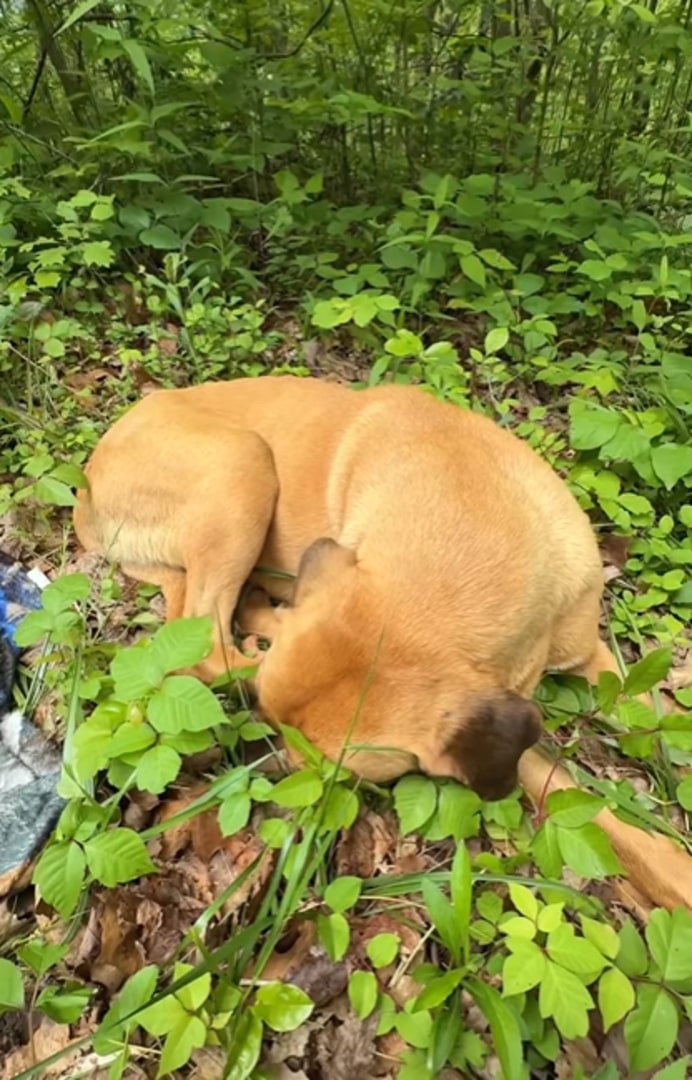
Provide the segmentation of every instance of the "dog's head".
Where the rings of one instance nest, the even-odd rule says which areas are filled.
[[[382,783],[417,768],[432,775],[450,776],[468,784],[484,798],[496,799],[508,794],[517,783],[517,764],[522,753],[540,738],[541,722],[537,707],[514,692],[499,692],[468,670],[440,670],[439,658],[420,656],[412,664],[399,646],[397,628],[387,623],[384,614],[387,604],[358,563],[353,552],[330,539],[320,539],[308,548],[301,561],[290,607],[284,611],[275,636],[259,670],[257,684],[260,707],[272,722],[296,727],[329,758],[339,760],[367,779]]]

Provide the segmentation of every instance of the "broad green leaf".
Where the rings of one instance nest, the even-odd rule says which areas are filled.
[[[194,1050],[204,1046],[207,1038],[207,1027],[200,1017],[186,1013],[171,1027],[166,1039],[157,1072],[157,1078],[171,1077],[175,1072],[183,1067],[190,1059]]]
[[[156,742],[156,734],[147,723],[135,723],[126,721],[117,728],[105,749],[106,755],[110,758],[142,753]]]
[[[645,693],[653,688],[667,675],[672,663],[672,650],[668,648],[661,648],[652,651],[629,669],[624,684],[624,691],[632,696]]]
[[[322,807],[322,817],[321,826],[324,830],[335,832],[341,829],[348,829],[353,825],[358,815],[359,801],[355,792],[341,784],[335,784],[327,791]]]
[[[248,1080],[252,1075],[259,1060],[262,1047],[263,1027],[261,1020],[255,1014],[251,1008],[242,1015],[235,1032],[234,1038],[226,1054],[226,1060],[224,1080]]]
[[[671,491],[680,480],[692,474],[692,447],[673,444],[665,444],[654,447],[651,452],[651,460],[655,473],[664,484],[667,490]]]
[[[218,811],[218,818],[221,831],[224,836],[232,836],[247,825],[250,818],[252,804],[249,792],[232,792],[221,804]]]
[[[576,975],[547,959],[545,971],[539,992],[539,1009],[542,1019],[553,1018],[560,1033],[566,1039],[582,1038],[587,1034],[589,1026],[588,1012],[594,1005],[591,995]]]
[[[411,1011],[411,1004],[409,1001],[402,1011],[394,1016],[394,1026],[403,1039],[412,1046],[420,1049],[424,1049],[430,1046],[430,1042],[433,1024],[430,1012],[423,1010],[415,1012]]]
[[[37,1009],[45,1014],[57,1023],[64,1024],[76,1023],[83,1015],[95,991],[85,987],[61,992],[56,986],[48,985],[39,995],[36,1002]]]
[[[378,987],[377,980],[373,972],[357,970],[350,977],[348,987],[348,996],[352,1007],[360,1020],[365,1020],[374,1011],[378,997]]]
[[[493,327],[486,335],[483,350],[486,355],[491,355],[505,348],[509,340],[509,330],[505,327]]]
[[[81,846],[71,841],[50,844],[43,852],[34,870],[32,881],[39,888],[42,898],[56,910],[63,918],[67,918],[74,912],[83,888],[86,865],[85,855]]]
[[[484,266],[476,254],[468,254],[460,258],[459,261],[462,272],[473,282],[484,290],[486,286],[486,271]]]
[[[568,789],[551,792],[546,798],[546,811],[555,825],[565,828],[579,828],[594,818],[605,805],[605,800],[587,792],[576,789]]]
[[[140,835],[129,828],[117,828],[97,835],[85,844],[86,859],[90,871],[95,879],[110,888],[122,883],[156,871]]]
[[[464,969],[453,969],[429,981],[425,987],[416,998],[411,1010],[416,1013],[423,1010],[435,1009],[449,998],[455,991],[464,977]]]
[[[688,1080],[692,1067],[692,1056],[686,1054],[685,1057],[679,1059],[673,1063],[656,1072],[651,1080]]]
[[[114,1003],[107,1012],[97,1030],[93,1040],[93,1046],[96,1053],[105,1056],[116,1051],[126,1034],[139,1024],[137,1011],[149,1002],[154,994],[159,972],[157,966],[149,965],[130,977],[123,987]]]
[[[559,839],[560,829],[548,818],[542,824],[531,841],[531,851],[542,874],[549,878],[560,878],[564,861],[560,848]]]
[[[151,651],[155,663],[166,674],[181,668],[190,667],[209,656],[212,643],[212,621],[207,617],[196,617],[177,620],[167,623],[156,632],[152,642]]]
[[[172,230],[169,226],[160,223],[142,230],[139,234],[139,239],[140,243],[158,250],[162,250],[177,251],[181,249],[182,243],[181,237]]]
[[[628,918],[623,924],[618,934],[620,946],[617,957],[617,966],[629,976],[635,978],[641,976],[646,972],[648,965],[648,959],[646,949],[643,941],[633,922]]]
[[[426,777],[416,774],[403,776],[394,787],[394,801],[402,832],[406,834],[418,831],[428,822],[435,812],[437,801],[437,791],[434,782]]]
[[[165,673],[158,663],[150,645],[143,644],[118,650],[111,664],[110,670],[114,680],[114,694],[120,701],[127,702],[140,699],[158,687]]]
[[[397,934],[388,932],[381,932],[370,939],[366,946],[366,954],[376,968],[385,967],[392,963],[398,954],[400,946],[400,939]]]
[[[542,950],[532,941],[519,938],[513,938],[510,955],[505,959],[502,971],[503,987],[504,996],[511,996],[524,993],[540,984],[545,971],[546,959]]]
[[[503,1073],[503,1080],[524,1080],[524,1056],[519,1023],[514,1012],[503,1000],[497,990],[478,979],[473,978],[468,981],[467,987],[478,1006],[488,1021],[495,1051],[499,1059]]]
[[[153,76],[146,52],[142,45],[137,40],[124,38],[121,41],[121,46],[130,59],[133,66],[138,75],[146,84],[152,96],[155,94],[155,88]]]
[[[142,1010],[139,1015],[139,1024],[150,1034],[157,1037],[165,1036],[173,1026],[184,1019],[189,1014],[174,995],[169,994]]]
[[[676,792],[676,796],[677,800],[684,809],[688,811],[692,811],[692,774],[683,779],[677,787]]]
[[[314,1008],[313,1002],[303,990],[290,984],[276,981],[260,987],[257,991],[254,1012],[264,1022],[275,1031],[286,1032],[295,1030],[309,1018]]]
[[[559,902],[548,904],[538,913],[537,924],[538,930],[544,933],[549,933],[555,930],[564,919],[564,902]]]
[[[610,925],[580,914],[580,922],[584,935],[599,951],[606,958],[612,960],[618,955],[620,948],[620,941],[617,933]]]
[[[571,424],[570,429],[570,445],[577,450],[589,450],[599,448],[613,438],[621,422],[617,412],[599,406],[588,404],[577,399],[570,404],[569,412]]]
[[[552,961],[582,977],[584,981],[590,982],[601,973],[606,963],[605,959],[599,950],[587,940],[577,937],[573,926],[569,923],[564,922],[548,935],[547,944],[547,952]]]
[[[324,902],[335,912],[342,913],[355,906],[359,899],[361,894],[363,883],[360,878],[353,876],[345,876],[334,879],[326,888],[324,894]]]
[[[442,837],[451,836],[457,843],[469,837],[477,835],[479,827],[479,812],[482,804],[480,799],[476,793],[456,783],[445,783],[440,785],[438,792],[437,820]]]
[[[686,909],[679,907],[671,913],[663,909],[657,909],[652,912],[645,933],[652,957],[660,969],[664,982],[674,990],[688,993],[692,992],[692,916]]]
[[[142,754],[137,763],[135,775],[135,781],[139,789],[155,794],[160,794],[176,779],[181,769],[182,761],[180,754],[174,749],[169,746],[158,744]]]
[[[523,885],[516,883],[510,883],[509,888],[509,892],[512,903],[517,910],[528,919],[536,921],[539,910],[539,904],[536,898],[534,891]]]
[[[0,1009],[17,1010],[22,1010],[25,1004],[23,983],[21,973],[18,967],[10,961],[0,957]]]
[[[322,795],[324,786],[323,782],[319,775],[312,770],[306,769],[292,774],[284,778],[273,787],[271,798],[275,804],[288,808],[297,808],[310,806],[319,801]]]
[[[76,5],[71,12],[54,32],[55,37],[63,33],[95,8],[97,7],[101,0],[82,0]]]
[[[210,689],[191,676],[168,675],[164,680],[160,688],[150,699],[147,709],[147,717],[154,728],[159,732],[176,735],[183,731],[200,731],[224,724],[226,720],[223,710],[218,700]]]
[[[628,977],[615,966],[604,972],[600,979],[598,989],[598,1003],[606,1032],[616,1023],[617,1023],[634,1007],[635,1001],[634,987]]]
[[[332,961],[336,963],[342,960],[348,949],[350,941],[350,931],[348,923],[344,915],[340,913],[333,913],[327,916],[318,915],[317,924],[320,941]]]
[[[596,824],[592,822],[577,828],[558,828],[558,845],[562,857],[569,868],[579,875],[586,878],[600,879],[611,875],[625,873],[613,851],[607,834]]]
[[[629,1054],[631,1072],[635,1074],[651,1069],[669,1055],[675,1045],[679,1024],[679,1015],[673,1000],[664,988],[653,984],[644,984],[639,987],[637,998],[637,1006],[626,1018],[624,1031]]]

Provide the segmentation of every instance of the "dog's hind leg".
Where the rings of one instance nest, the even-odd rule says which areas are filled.
[[[254,568],[263,549],[273,517],[278,491],[278,480],[271,451],[266,443],[254,432],[238,430],[227,434],[211,469],[207,471],[184,515],[185,594],[182,615],[188,617],[209,615],[214,621],[213,648],[209,657],[195,667],[195,673],[205,680],[210,681],[233,669],[246,668],[258,662],[259,657],[248,658],[234,646],[231,635],[231,621],[243,586]]]

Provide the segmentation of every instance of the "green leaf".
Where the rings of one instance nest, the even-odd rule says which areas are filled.
[[[262,1023],[258,1016],[250,1009],[243,1014],[238,1023],[233,1039],[229,1048],[226,1052],[226,1062],[224,1076],[224,1080],[248,1080],[252,1075],[259,1060],[262,1047],[263,1027]]]
[[[502,971],[503,985],[503,992],[506,997],[524,993],[539,985],[545,973],[546,959],[542,950],[532,941],[521,938],[512,938],[511,943],[511,954],[505,959]]]
[[[510,883],[509,888],[509,892],[512,903],[517,910],[528,919],[535,922],[538,916],[539,906],[534,891],[523,885],[516,883]]]
[[[116,730],[106,747],[106,755],[110,758],[121,757],[142,752],[154,744],[156,740],[156,734],[148,724],[139,722],[124,722]]]
[[[155,88],[153,76],[147,55],[145,50],[137,40],[123,38],[121,41],[121,46],[128,56],[137,74],[146,84],[152,96],[155,94]]]
[[[147,710],[147,717],[154,728],[159,732],[176,735],[183,731],[200,731],[225,724],[226,719],[220,703],[211,690],[192,676],[183,676],[169,675],[164,680],[160,688],[150,699]]]
[[[335,832],[341,829],[348,829],[353,825],[358,815],[359,807],[359,801],[355,792],[341,784],[335,784],[328,791],[322,805],[322,813],[321,828],[329,832]]]
[[[667,675],[672,663],[672,650],[668,648],[660,648],[652,651],[630,668],[624,682],[624,692],[634,696],[645,693],[653,688]]]
[[[376,1006],[378,997],[378,987],[377,980],[373,972],[357,970],[350,977],[348,987],[348,997],[354,1011],[360,1020],[365,1020],[372,1013]]]
[[[477,835],[479,827],[479,813],[482,803],[477,794],[457,783],[444,783],[439,786],[438,793],[437,822],[441,837],[451,836],[455,841],[459,842],[465,838]]]
[[[567,1039],[582,1038],[587,1034],[589,1026],[588,1012],[594,1005],[591,996],[577,975],[547,959],[546,967],[539,993],[539,1015],[544,1019],[552,1018],[562,1036]]]
[[[495,1051],[499,1059],[503,1073],[503,1080],[524,1080],[524,1056],[519,1023],[515,1014],[503,1000],[497,990],[475,978],[468,980],[467,988],[489,1023]]]
[[[683,779],[677,787],[676,792],[676,799],[683,808],[688,811],[692,811],[692,774]]]
[[[207,1038],[207,1029],[202,1019],[197,1016],[186,1013],[178,1017],[168,1032],[157,1071],[157,1078],[171,1077],[177,1070],[182,1068],[190,1059],[194,1050],[204,1046]]]
[[[224,836],[229,836],[233,835],[246,826],[250,818],[252,804],[249,792],[232,792],[221,804],[218,811],[218,818],[221,831]]]
[[[601,879],[611,875],[625,873],[614,852],[607,835],[596,823],[589,823],[577,829],[558,828],[558,845],[562,857],[571,870],[584,878]]]
[[[669,1055],[673,1048],[678,1034],[679,1016],[675,1004],[666,990],[662,987],[651,984],[643,984],[639,989],[637,997],[637,1007],[626,1017],[624,1032],[629,1054],[630,1071],[635,1074],[651,1069]]]
[[[164,672],[157,663],[150,645],[144,644],[118,650],[109,668],[114,681],[114,694],[120,700],[126,702],[133,701],[143,697],[157,687],[163,678]]]
[[[257,991],[254,1011],[257,1016],[276,1032],[287,1032],[295,1030],[309,1018],[314,1008],[313,1003],[306,993],[296,986],[276,981],[261,987]]]
[[[663,444],[653,448],[651,452],[651,459],[654,471],[664,484],[667,490],[671,491],[680,480],[692,474],[692,447],[673,444]]]
[[[63,33],[96,7],[102,0],[81,0],[73,9],[69,15],[54,32],[55,37]]]
[[[312,770],[304,769],[285,777],[274,786],[271,797],[272,801],[277,805],[288,808],[297,808],[310,806],[319,801],[322,795],[324,786],[323,782],[319,775]]]
[[[607,962],[598,949],[587,940],[577,937],[574,928],[570,923],[562,922],[556,929],[549,934],[546,945],[548,954],[552,961],[582,977],[585,982],[590,982],[601,973]]]
[[[398,954],[400,946],[400,939],[397,934],[388,932],[382,932],[370,939],[366,946],[366,954],[376,968],[385,967],[392,963]]]
[[[344,915],[340,913],[333,913],[327,916],[319,915],[317,921],[319,937],[324,948],[333,962],[337,963],[343,959],[349,946],[350,940],[350,931],[348,923]]]
[[[690,1073],[690,1067],[692,1063],[692,1056],[686,1054],[685,1057],[680,1059],[656,1072],[651,1080],[688,1080]]]
[[[579,828],[593,819],[603,808],[605,804],[605,800],[584,791],[573,789],[555,791],[549,794],[546,800],[546,810],[555,825],[565,828]]]
[[[181,237],[168,226],[164,224],[158,224],[149,228],[143,229],[139,234],[139,239],[140,243],[158,250],[162,250],[177,251],[181,249],[182,243]]]
[[[564,831],[559,829],[551,820],[546,819],[531,840],[531,851],[542,874],[549,878],[560,878],[564,860],[561,854],[559,841],[560,833]]]
[[[598,990],[598,1003],[606,1032],[615,1024],[619,1022],[634,1007],[635,1001],[634,987],[628,977],[615,966],[604,972],[600,980]]]
[[[574,450],[589,450],[599,448],[613,438],[621,422],[619,413],[599,406],[588,404],[577,399],[571,403],[569,408],[570,422],[570,443]]]
[[[167,623],[156,632],[152,642],[151,651],[154,662],[166,675],[180,668],[191,667],[208,656],[212,646],[212,620],[205,616],[180,619]]]
[[[692,992],[692,916],[686,909],[679,907],[671,913],[662,909],[657,909],[652,912],[645,933],[651,954],[659,968],[664,982],[673,989],[683,992]]]
[[[79,845],[71,841],[50,844],[43,852],[34,870],[32,881],[38,888],[43,899],[49,904],[64,918],[68,918],[75,910],[83,888],[86,865],[85,853]]]
[[[85,242],[81,245],[81,256],[83,261],[86,266],[90,266],[107,267],[111,266],[115,259],[115,253],[111,245],[108,241],[91,241]]]
[[[17,955],[36,975],[43,976],[65,956],[69,950],[69,945],[63,944],[52,945],[44,941],[34,939],[17,948]]]
[[[137,1015],[131,1016],[148,1003],[154,994],[159,972],[155,965],[148,965],[130,977],[126,982],[116,1000],[107,1012],[97,1030],[93,1040],[93,1047],[96,1053],[105,1056],[116,1051],[125,1036],[140,1023]]]
[[[471,920],[472,898],[473,889],[470,858],[466,846],[463,842],[458,845],[451,867],[451,893],[453,908],[456,916],[463,960],[467,964],[470,954],[469,927]]]
[[[324,902],[335,912],[341,913],[354,907],[361,895],[363,883],[360,878],[353,876],[344,876],[336,879],[326,886],[324,894]]]
[[[275,849],[279,849],[283,846],[291,832],[291,825],[282,818],[270,817],[265,819],[260,823],[259,830],[259,835],[263,842],[269,847]]]
[[[620,941],[616,931],[608,924],[580,915],[580,921],[584,935],[599,951],[605,957],[611,960],[615,959],[620,949]]]
[[[505,327],[493,327],[486,335],[483,350],[486,355],[491,355],[505,348],[509,340],[509,330]]]
[[[459,261],[462,272],[474,283],[483,289],[486,287],[486,271],[484,265],[475,254],[470,254],[461,257]]]
[[[646,972],[648,965],[648,960],[645,945],[639,933],[631,920],[627,919],[623,924],[618,934],[620,946],[617,958],[617,965],[627,975],[634,978],[642,976]]]
[[[181,769],[182,761],[180,754],[172,748],[163,744],[159,744],[146,751],[140,758],[137,764],[135,775],[135,781],[139,789],[156,794],[162,793],[177,777]]]
[[[36,497],[39,501],[49,505],[62,506],[72,506],[76,504],[76,499],[72,491],[67,485],[51,476],[43,476],[36,482],[34,490]]]
[[[415,1000],[413,1011],[417,1013],[424,1010],[435,1009],[449,998],[455,991],[462,981],[465,973],[464,969],[449,970],[441,975],[430,980]]]
[[[57,1023],[64,1024],[76,1023],[83,1015],[94,992],[87,987],[60,992],[56,986],[47,986],[39,995],[36,1004],[38,1009]]]
[[[394,804],[400,822],[402,833],[407,834],[417,831],[423,827],[434,814],[437,802],[437,790],[433,781],[420,775],[410,774],[399,780],[394,789]]]
[[[0,958],[0,1009],[7,1009],[22,1010],[25,1004],[23,984],[20,969],[10,961],[4,958]]]
[[[85,845],[86,860],[92,876],[107,887],[112,888],[121,883],[132,880],[147,874],[156,872],[156,868],[149,856],[141,836],[129,828],[118,828],[100,834],[89,840]]]

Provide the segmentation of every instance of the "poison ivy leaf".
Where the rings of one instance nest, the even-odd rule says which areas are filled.
[[[178,1070],[188,1063],[194,1050],[204,1046],[207,1038],[207,1028],[203,1021],[200,1017],[185,1012],[169,1027],[157,1072],[157,1078],[171,1077]]]
[[[560,1033],[566,1039],[582,1038],[587,1034],[589,1026],[588,1012],[594,1005],[592,998],[585,986],[576,975],[547,959],[544,975],[539,989],[539,1011],[542,1018],[547,1019],[552,1017]]]
[[[480,799],[474,792],[456,783],[444,783],[439,786],[438,795],[437,820],[441,837],[451,836],[457,842],[478,834],[479,824],[479,812],[482,804]]]
[[[605,805],[605,800],[587,792],[576,789],[568,789],[551,792],[546,799],[546,809],[549,816],[555,825],[567,828],[579,828],[594,818]]]
[[[616,931],[609,925],[580,914],[580,921],[584,935],[599,951],[605,957],[612,960],[617,956],[620,949],[620,941]]]
[[[637,1006],[625,1019],[625,1037],[629,1053],[631,1073],[636,1074],[651,1069],[665,1058],[672,1050],[677,1037],[679,1022],[679,1016],[675,1004],[668,993],[663,987],[653,984],[644,984],[639,988]]]
[[[249,792],[232,792],[220,805],[218,813],[219,825],[223,836],[232,836],[247,825],[250,817],[252,803]]]
[[[194,665],[208,656],[212,646],[212,623],[209,617],[197,617],[180,619],[167,623],[155,633],[151,647],[151,652],[155,663],[166,673]]]
[[[689,1054],[684,1057],[679,1059],[673,1063],[656,1072],[651,1080],[688,1080],[690,1075],[692,1058]]]
[[[531,841],[531,851],[542,874],[549,878],[559,878],[561,873],[564,862],[560,849],[559,838],[560,829],[548,818],[542,824]]]
[[[509,888],[509,892],[512,903],[517,910],[528,919],[534,921],[538,918],[539,904],[534,891],[523,885],[516,883],[510,883]]]
[[[575,829],[558,828],[558,845],[562,857],[571,870],[584,878],[600,879],[610,875],[625,873],[613,850],[607,835],[599,826],[592,822]]]
[[[630,668],[624,683],[624,691],[632,696],[645,693],[653,688],[667,675],[672,663],[672,650],[668,648],[661,648],[652,651]]]
[[[562,922],[555,930],[548,935],[547,944],[547,952],[552,961],[582,977],[585,982],[590,982],[600,974],[605,966],[606,960],[595,946],[585,939],[577,937],[574,928],[570,923]]]
[[[659,968],[664,982],[673,989],[685,993],[692,993],[692,916],[685,908],[677,908],[671,913],[663,909],[657,909],[652,912],[645,933],[652,956]]]
[[[146,751],[139,759],[136,766],[135,781],[139,789],[155,794],[160,794],[176,779],[181,769],[182,761],[180,754],[170,746],[159,744]]]
[[[253,1074],[259,1060],[262,1047],[263,1029],[262,1022],[251,1008],[242,1015],[235,1032],[233,1040],[229,1048],[226,1052],[226,1063],[224,1075],[224,1080],[248,1080]]]
[[[543,952],[535,942],[520,938],[513,938],[510,943],[511,953],[505,960],[502,971],[503,985],[503,992],[506,997],[524,993],[540,984],[545,972],[546,958]]]
[[[145,696],[159,685],[164,673],[157,661],[149,644],[145,643],[119,650],[111,663],[111,674],[115,682],[114,690],[115,696],[122,702],[134,701]]]
[[[160,688],[151,698],[148,704],[147,717],[154,728],[159,732],[174,735],[184,731],[199,731],[224,724],[226,720],[223,710],[218,700],[210,689],[191,676],[182,676],[168,675],[163,681]]]

